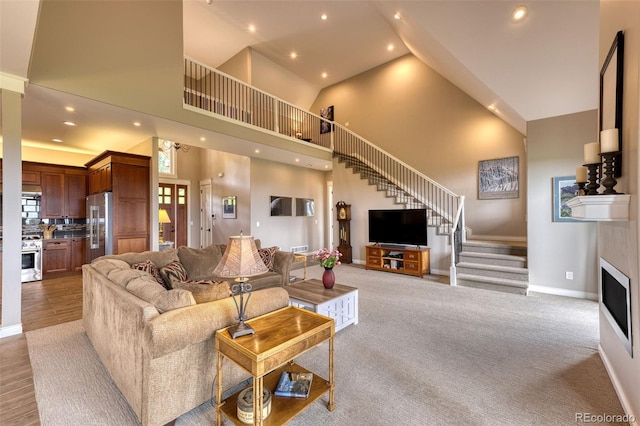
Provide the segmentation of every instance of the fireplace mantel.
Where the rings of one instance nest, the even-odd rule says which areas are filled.
[[[601,195],[579,196],[573,198],[567,202],[567,206],[571,208],[573,219],[589,221],[629,221],[629,212],[630,194],[617,194],[615,195]]]

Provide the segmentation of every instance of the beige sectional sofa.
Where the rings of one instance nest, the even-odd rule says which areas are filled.
[[[164,425],[214,397],[216,362],[214,347],[214,331],[236,323],[237,312],[226,282],[192,285],[216,288],[212,301],[197,303],[194,293],[183,288],[167,289],[150,273],[130,267],[150,260],[160,270],[173,262],[184,260],[183,265],[189,276],[199,280],[204,279],[207,271],[213,270],[216,253],[220,253],[220,247],[214,246],[203,250],[183,249],[179,248],[165,252],[130,253],[99,258],[83,266],[83,324],[87,334],[101,361],[143,425]],[[284,274],[267,275],[254,288],[247,310],[248,317],[255,317],[287,306],[289,299],[281,284],[288,281],[288,265],[279,265]],[[249,378],[248,374],[231,362],[224,362],[223,369],[225,392]],[[276,262],[288,263],[286,253],[282,253]]]

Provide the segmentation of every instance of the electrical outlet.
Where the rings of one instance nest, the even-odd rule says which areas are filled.
[[[573,272],[569,271],[567,271],[565,275],[566,279],[569,280],[573,280]]]

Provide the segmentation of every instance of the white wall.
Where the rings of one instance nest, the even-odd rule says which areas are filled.
[[[575,176],[576,167],[583,164],[583,145],[597,140],[597,110],[580,113],[527,122],[528,191],[528,257],[529,279],[531,290],[547,292],[577,297],[597,298],[596,224],[584,222],[553,222],[552,193],[552,177]],[[573,280],[566,280],[566,272],[573,272]]]

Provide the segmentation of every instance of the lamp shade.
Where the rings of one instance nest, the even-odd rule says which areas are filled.
[[[158,222],[161,223],[171,223],[171,222],[170,218],[166,209],[160,209],[159,211]]]
[[[231,236],[222,259],[213,271],[213,275],[230,278],[242,278],[258,275],[268,271],[267,267],[262,260],[259,254],[252,236]]]

